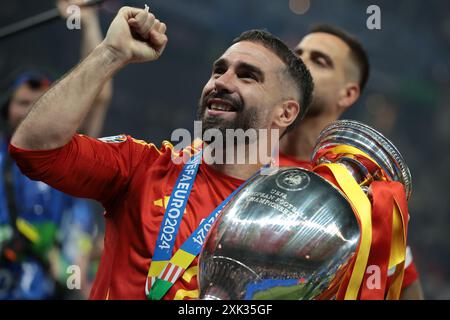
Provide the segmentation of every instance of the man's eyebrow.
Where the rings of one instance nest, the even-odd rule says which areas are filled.
[[[316,50],[310,50],[310,56],[313,57],[317,58],[318,57],[323,58],[330,67],[334,67],[334,63],[330,56],[322,51]],[[304,49],[300,47],[296,47],[293,52],[299,56],[301,56],[305,51]]]
[[[265,78],[264,73],[260,68],[251,64],[244,62],[239,62],[237,69],[240,70],[244,70],[249,71],[255,74],[261,82],[263,82]]]
[[[254,73],[258,79],[262,82],[263,82],[265,78],[264,73],[259,67],[253,65],[246,62],[238,62],[236,69],[241,71],[245,70],[245,71]],[[225,58],[220,58],[213,63],[213,69],[220,67],[228,67],[228,62]]]
[[[323,58],[330,67],[334,67],[334,63],[330,56],[323,52],[322,51],[312,50],[311,52],[311,56],[314,57],[319,57]]]
[[[218,67],[224,67],[228,66],[228,65],[227,61],[223,58],[221,58],[217,60],[213,63],[213,68]]]
[[[295,47],[297,48],[293,48],[295,49],[293,50],[295,54],[300,55],[302,54],[304,50],[300,47]]]

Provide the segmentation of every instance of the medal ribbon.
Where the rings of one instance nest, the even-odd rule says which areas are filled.
[[[151,269],[154,264],[153,259],[151,264],[146,282],[145,289],[147,298],[153,300],[161,300],[167,292],[185,271],[200,252],[208,232],[223,209],[235,194],[241,190],[246,184],[262,171],[259,170],[235,190],[205,219],[204,219],[196,229],[175,253],[170,260],[167,258],[171,256],[166,254],[172,252],[174,240],[168,253],[166,249],[163,259],[158,256],[157,265]],[[170,209],[169,208],[174,193],[173,191],[160,228],[160,234],[165,222],[166,216]],[[191,190],[195,177],[193,175],[193,179],[189,182],[191,185],[189,190]],[[187,194],[182,213],[183,213],[187,203],[188,194]],[[158,241],[155,250],[155,254],[158,247]],[[148,288],[151,283],[150,291]],[[174,239],[177,236],[175,232]],[[178,181],[174,189],[176,189]],[[157,238],[159,242],[160,237]],[[179,175],[182,176],[183,172]]]
[[[154,252],[150,266],[145,287],[147,297],[148,295],[148,284],[153,285],[157,277],[167,264],[172,254],[176,237],[188,200],[191,191],[196,177],[201,160],[202,152],[200,152],[190,158],[183,168],[178,177],[170,197],[160,228],[158,235]]]

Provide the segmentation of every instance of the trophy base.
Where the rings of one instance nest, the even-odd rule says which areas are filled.
[[[204,295],[203,300],[230,300],[230,296],[226,293],[226,291],[218,287],[214,286],[207,289]]]

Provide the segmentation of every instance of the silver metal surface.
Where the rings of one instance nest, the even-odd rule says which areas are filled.
[[[408,200],[412,192],[412,179],[410,171],[403,157],[390,140],[374,129],[362,123],[351,120],[340,120],[334,122],[323,130],[319,136],[312,158],[316,161],[315,157],[320,150],[328,147],[342,145],[350,145],[368,154],[388,175],[394,181],[400,181],[404,186]]]
[[[327,290],[335,279],[345,267],[355,252],[360,236],[358,224],[351,207],[339,190],[315,173],[299,168],[283,168],[271,176],[258,176],[236,195],[224,210],[209,235],[200,257],[199,271],[200,287],[200,298],[207,299],[313,299]]]
[[[299,168],[283,168],[271,175],[260,175],[255,177],[240,191],[233,198],[223,211],[209,233],[199,258],[200,298],[217,300],[228,299],[298,299],[333,298],[347,268],[355,254],[360,238],[360,229],[353,211],[345,196],[334,185],[315,173]],[[412,189],[411,174],[402,156],[393,144],[376,130],[356,121],[342,120],[333,123],[321,132],[312,158],[315,164],[335,162],[343,165],[359,184],[366,195],[372,181],[379,179],[379,169],[366,168],[362,162],[346,155],[341,155],[330,160],[324,157],[318,160],[318,153],[326,148],[341,145],[350,145],[369,155],[386,173],[390,179],[403,183],[408,199]]]

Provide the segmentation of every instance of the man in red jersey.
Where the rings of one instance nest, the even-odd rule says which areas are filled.
[[[112,22],[105,39],[84,61],[57,83],[36,103],[11,140],[10,152],[24,173],[33,179],[43,180],[54,187],[76,196],[92,198],[101,202],[106,210],[105,216],[106,224],[105,247],[90,299],[145,299],[148,288],[149,267],[156,259],[156,251],[166,246],[164,242],[158,245],[160,226],[164,226],[163,235],[175,240],[174,246],[175,252],[210,213],[234,190],[266,163],[262,161],[242,164],[214,164],[200,163],[195,178],[189,178],[192,186],[177,234],[170,233],[173,221],[165,219],[165,207],[176,209],[169,200],[176,184],[180,193],[190,184],[182,182],[186,175],[180,173],[194,171],[172,159],[177,157],[169,143],[163,143],[162,149],[124,135],[98,140],[75,134],[84,117],[89,113],[91,103],[103,84],[128,63],[158,60],[167,44],[166,25],[145,10],[124,6]],[[280,134],[295,123],[298,114],[304,114],[311,98],[313,84],[309,73],[303,62],[278,39],[264,31],[253,30],[243,33],[214,64],[212,74],[201,95],[198,111],[204,129],[264,129],[268,132],[279,130]],[[196,257],[165,295],[163,299],[181,299],[198,297]],[[258,143],[251,140],[248,144]]]
[[[307,167],[310,158],[318,136],[323,129],[330,123],[339,119],[346,110],[356,103],[365,88],[370,72],[370,66],[366,51],[358,40],[343,30],[329,25],[319,25],[309,31],[294,49],[295,53],[303,60],[312,74],[315,84],[314,95],[311,105],[301,123],[283,137],[280,142],[280,166],[298,166]],[[411,251],[408,246],[403,285],[402,299],[422,299],[423,295],[417,271],[413,261]]]

